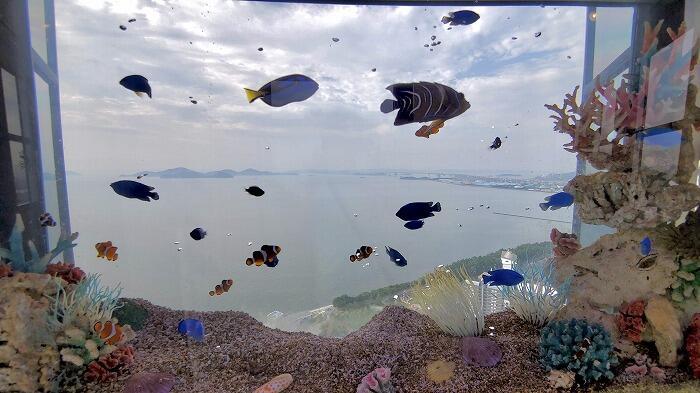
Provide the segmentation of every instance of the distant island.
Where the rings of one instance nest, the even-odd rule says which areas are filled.
[[[528,191],[549,192],[557,192],[562,190],[569,180],[576,175],[575,171],[566,173],[558,173],[526,178],[517,175],[507,174],[492,176],[480,176],[461,174],[429,174],[422,176],[400,176],[400,180],[414,180],[433,181],[450,184],[468,186],[475,186],[506,189],[512,189]]]
[[[280,175],[290,175],[295,173],[277,173],[257,170],[250,168],[240,171],[227,169],[205,172],[200,172],[181,167],[157,171],[145,171],[127,175],[122,175],[122,177],[137,177],[135,176],[146,174],[151,177],[168,178],[232,178],[236,176],[257,176]]]

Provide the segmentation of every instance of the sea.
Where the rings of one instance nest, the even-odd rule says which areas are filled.
[[[336,296],[351,295],[393,284],[411,281],[443,264],[531,242],[548,241],[551,227],[570,232],[573,208],[542,212],[537,205],[549,194],[533,191],[458,185],[426,180],[403,180],[395,176],[319,174],[240,176],[222,179],[200,178],[191,179],[146,177],[142,181],[154,187],[161,199],[150,202],[124,198],[114,193],[108,184],[120,178],[71,175],[68,180],[71,229],[80,233],[75,250],[76,264],[88,273],[98,273],[106,286],[123,288],[122,296],[146,299],[157,305],[186,310],[241,310],[261,319],[271,312],[293,313],[329,305]],[[425,220],[424,228],[409,231],[394,214],[402,205],[416,201],[441,202],[442,211]],[[244,261],[264,244],[279,245],[282,249],[275,268],[247,266]],[[96,257],[95,244],[110,240],[118,247],[118,261],[112,262]],[[352,264],[348,257],[364,244],[375,247],[379,254]],[[408,259],[408,266],[398,268],[383,251],[386,244],[398,250]],[[207,293],[223,280],[231,278],[235,282],[228,293],[212,297]],[[193,240],[188,233],[197,226],[205,229],[208,235],[200,241]],[[266,191],[260,198],[249,195],[243,189],[254,184]]]

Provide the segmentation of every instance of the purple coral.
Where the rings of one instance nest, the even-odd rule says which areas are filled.
[[[553,228],[550,233],[550,239],[554,245],[553,250],[556,259],[565,258],[574,254],[581,248],[581,246],[575,234],[570,234],[561,232],[555,228]]]
[[[357,388],[357,393],[394,393],[395,391],[390,379],[391,373],[389,368],[378,368],[363,377],[361,384]]]

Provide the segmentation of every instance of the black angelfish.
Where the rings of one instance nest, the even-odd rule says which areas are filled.
[[[127,198],[143,200],[150,203],[151,197],[154,201],[159,199],[158,193],[154,192],[154,187],[149,186],[142,183],[130,180],[121,180],[110,184],[110,186],[117,194]]]
[[[390,259],[393,263],[400,267],[403,267],[407,265],[407,261],[400,252],[390,247],[386,246],[385,247],[386,252]]]
[[[265,194],[264,190],[257,186],[253,186],[246,188],[245,191],[254,196],[259,197]]]
[[[502,144],[500,137],[496,137],[490,147],[490,149],[494,149],[493,150],[500,148]]]
[[[151,88],[146,78],[140,75],[129,75],[120,80],[119,84],[128,89],[132,91],[141,98],[145,94],[147,94],[149,98],[152,98],[152,93]]]
[[[405,221],[416,221],[424,219],[430,217],[434,216],[433,212],[441,212],[441,206],[439,202],[435,203],[431,202],[413,202],[403,206],[397,211],[396,216]]]
[[[452,88],[438,83],[424,82],[416,83],[400,83],[391,85],[386,88],[395,96],[396,100],[387,99],[381,103],[380,110],[384,113],[389,113],[397,109],[399,110],[394,122],[395,127],[416,122],[420,123],[440,120],[444,121],[459,116],[470,108],[470,104],[465,98],[463,93],[458,92]]]

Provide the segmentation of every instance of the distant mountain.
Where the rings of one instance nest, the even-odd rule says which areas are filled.
[[[249,168],[239,172],[230,169],[226,169],[207,172],[200,172],[192,170],[188,168],[180,167],[158,171],[145,171],[127,175],[122,175],[122,177],[134,177],[146,173],[151,177],[170,178],[232,178],[236,176],[256,176],[279,175],[282,173],[276,173],[264,171],[260,171],[255,169]]]
[[[542,181],[549,181],[560,182],[562,181],[567,182],[576,176],[576,172],[569,172],[565,173],[555,173],[541,176],[537,176],[535,179]]]

